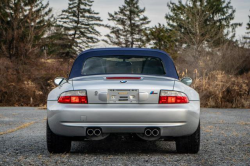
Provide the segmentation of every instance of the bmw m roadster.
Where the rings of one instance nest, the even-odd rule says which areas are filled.
[[[199,94],[189,86],[192,82],[192,79],[187,77],[180,80],[173,61],[168,54],[160,50],[131,48],[108,48],[104,49],[92,49],[82,52],[75,60],[68,78],[57,77],[54,84],[59,85],[49,93],[47,101],[47,147],[49,152],[54,153],[62,153],[69,152],[71,148],[71,142],[75,140],[91,140],[95,141],[106,139],[112,135],[123,135],[138,139],[149,141],[155,141],[159,140],[176,142],[176,149],[178,153],[198,153],[200,142],[200,103]]]

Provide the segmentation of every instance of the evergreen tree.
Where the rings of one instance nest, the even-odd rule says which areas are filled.
[[[245,46],[246,48],[250,48],[250,35],[249,37],[250,33],[250,16],[248,16],[249,18],[249,22],[247,24],[246,30],[247,30],[246,34],[247,35],[242,38],[246,40],[243,41],[245,42]]]
[[[166,18],[169,28],[178,32],[179,42],[194,47],[195,52],[196,56],[201,46],[205,44],[215,45],[219,45],[224,41],[229,39],[232,40],[235,35],[235,27],[242,25],[238,23],[231,23],[234,18],[235,10],[231,5],[230,0],[226,1],[227,0],[187,0],[185,4],[180,0],[176,3],[172,2],[168,3],[168,8],[170,9],[170,13],[166,14]]]
[[[59,23],[63,28],[69,37],[71,41],[69,45],[68,50],[66,56],[74,56],[79,52],[85,50],[85,49],[90,47],[94,44],[99,42],[98,36],[100,36],[101,35],[99,31],[95,28],[97,27],[104,26],[99,22],[102,22],[102,19],[97,15],[100,14],[92,10],[92,5],[94,1],[92,0],[69,0],[68,8],[67,9],[62,11],[62,13],[59,18]]]
[[[51,24],[51,21],[53,17],[51,14],[52,10],[49,6],[48,1],[44,6],[42,0],[1,0],[0,15],[1,39],[1,45],[0,49],[2,54],[12,59],[12,58],[21,59],[25,60],[27,56],[34,56],[35,52],[39,51],[42,44],[41,39],[45,34],[48,28]]]
[[[250,34],[250,15],[248,16],[249,18],[249,22],[247,24],[247,29],[246,27],[247,31],[247,34]]]
[[[121,47],[141,47],[145,45],[145,31],[147,31],[147,27],[146,27],[150,22],[147,17],[142,14],[145,12],[145,8],[140,8],[138,4],[139,0],[125,0],[125,4],[123,6],[119,7],[119,11],[115,11],[114,14],[108,13],[109,15],[109,21],[112,21],[116,24],[113,26],[109,26],[110,32],[111,30],[110,34],[106,35],[108,39],[107,43]]]
[[[44,37],[45,48],[48,50],[44,50],[48,56],[47,58],[53,57],[54,58],[58,57],[65,59],[65,60],[69,58],[74,58],[75,55],[71,54],[67,56],[66,56],[68,52],[70,52],[69,48],[70,48],[71,39],[69,37],[62,27],[55,24],[50,30],[47,35],[45,39]]]
[[[159,23],[159,24],[149,29],[149,32],[146,34],[147,38],[147,42],[150,43],[151,47],[151,48],[163,50],[170,54],[173,57],[175,57],[177,52],[176,47],[176,33],[173,31],[169,29],[164,25]]]

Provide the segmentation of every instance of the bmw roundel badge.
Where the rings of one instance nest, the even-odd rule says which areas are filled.
[[[127,83],[127,81],[126,80],[122,80],[122,81],[119,82],[121,83]]]

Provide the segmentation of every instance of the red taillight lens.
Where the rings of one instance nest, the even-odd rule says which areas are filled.
[[[160,96],[159,103],[160,104],[168,104],[183,103],[188,103],[188,101],[187,97],[179,96],[168,96],[170,97],[166,96]]]
[[[58,100],[58,103],[62,103],[75,104],[87,104],[88,102],[86,94],[86,91],[70,91],[62,93]]]
[[[58,100],[59,103],[72,103],[81,104],[85,104],[89,103],[87,101],[87,97],[85,96],[61,96]]]
[[[161,91],[161,93],[159,99],[159,104],[174,104],[187,103],[189,102],[188,98],[184,93],[173,91]]]

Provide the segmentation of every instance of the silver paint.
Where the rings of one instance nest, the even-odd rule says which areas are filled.
[[[200,108],[199,95],[196,91],[178,80],[172,78],[157,76],[135,75],[121,75],[125,77],[143,77],[139,80],[130,80],[125,84],[120,83],[121,80],[106,80],[102,74],[98,76],[87,76],[76,78],[64,83],[50,92],[47,103],[48,113],[48,120],[51,130],[58,135],[73,136],[85,136],[87,127],[100,127],[104,133],[143,133],[146,127],[159,127],[161,130],[161,136],[182,136],[192,134],[196,129],[198,125],[200,116]],[[107,99],[108,89],[139,89],[139,96],[138,103],[126,103],[122,104],[112,103],[113,104],[107,103]],[[61,93],[70,90],[87,90],[88,104],[59,104],[57,100]],[[185,93],[188,97],[190,102],[186,104],[158,104],[160,90],[173,90]],[[111,77],[122,76],[120,75],[108,75]],[[149,94],[153,91],[158,94]]]

